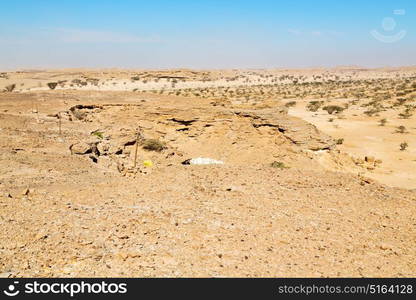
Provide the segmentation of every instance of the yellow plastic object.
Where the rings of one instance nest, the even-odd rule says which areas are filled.
[[[143,163],[144,166],[147,167],[152,167],[153,166],[153,162],[150,160],[144,160]]]

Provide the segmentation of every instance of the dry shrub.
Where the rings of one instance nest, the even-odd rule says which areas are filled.
[[[316,112],[323,104],[325,102],[321,101],[310,101],[308,105],[307,104],[307,109],[312,112]]]
[[[166,144],[156,139],[148,139],[144,141],[142,146],[144,150],[160,152],[164,149],[166,148]]]
[[[47,86],[52,90],[54,90],[58,84],[57,82],[50,82],[46,84],[48,85]]]
[[[322,108],[322,109],[327,111],[328,113],[329,114],[338,113],[342,112],[345,108],[341,107],[342,106],[332,105],[328,105],[330,106],[326,106]]]
[[[15,89],[16,85],[15,84],[11,84],[7,86],[6,85],[5,89],[7,92],[11,92]]]

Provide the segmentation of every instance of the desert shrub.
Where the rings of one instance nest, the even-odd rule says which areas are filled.
[[[342,112],[345,108],[341,107],[342,106],[332,105],[328,105],[330,106],[326,106],[322,108],[324,110],[328,112],[328,114],[338,113]]]
[[[92,85],[94,86],[98,86],[99,82],[99,79],[93,78],[90,78],[86,79],[87,84],[88,82]]]
[[[71,82],[74,84],[81,86],[85,86],[89,83],[87,81],[83,81],[79,79],[73,79]]]
[[[158,140],[154,139],[148,139],[143,142],[143,149],[151,151],[161,152],[166,147],[164,143]]]
[[[340,138],[336,140],[336,144],[339,145],[343,144],[344,140],[344,138]]]
[[[277,168],[281,169],[290,168],[283,163],[284,162],[277,161],[273,161],[275,162],[272,162],[270,166],[273,168]]]
[[[310,111],[315,112],[322,106],[324,102],[322,101],[310,101],[307,106],[306,108]]]
[[[408,147],[408,143],[406,142],[402,142],[400,145],[400,151],[405,151]]]
[[[140,77],[138,76],[134,76],[130,78],[132,79],[130,80],[136,81],[140,80]]]
[[[285,107],[289,107],[287,108],[291,107],[296,106],[296,101],[289,101],[291,102],[287,102],[285,105]]]
[[[382,111],[381,109],[377,108],[374,108],[370,109],[364,112],[364,114],[365,114],[371,117],[372,116],[375,114],[376,114]]]
[[[103,132],[97,131],[95,131],[90,134],[99,138],[99,139],[103,139],[104,138],[103,136]]]
[[[387,121],[384,117],[383,119],[379,120],[380,125],[379,123],[380,126],[386,126],[384,125],[388,122]]]
[[[15,84],[11,84],[7,86],[6,85],[5,89],[7,92],[11,92],[15,89],[16,85]]]
[[[402,125],[400,125],[399,127],[398,125],[396,132],[398,133],[402,133],[402,134],[407,132],[406,129],[406,127]]]
[[[57,82],[50,82],[46,84],[48,85],[47,86],[52,90],[54,90],[58,84]]]
[[[405,111],[401,113],[399,113],[399,117],[404,119],[408,119],[409,118],[413,115],[410,109],[408,108],[406,109],[405,110]]]
[[[406,101],[408,99],[404,98],[397,98],[397,103],[395,103],[395,106],[399,106],[403,105]]]

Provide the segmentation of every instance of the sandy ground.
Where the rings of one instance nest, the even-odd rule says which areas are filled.
[[[304,106],[299,106],[289,111],[289,114],[299,117],[317,126],[319,129],[335,138],[340,138],[344,139],[343,145],[338,146],[340,150],[350,154],[355,157],[362,158],[369,156],[382,160],[382,164],[376,169],[364,172],[365,176],[373,178],[382,183],[393,186],[412,189],[416,189],[416,147],[416,123],[415,119],[399,119],[396,112],[384,112],[378,117],[367,118],[361,117],[363,108],[350,109],[343,115],[342,119],[336,119],[332,122],[328,122],[329,119],[334,117],[325,112],[313,113],[307,111]],[[400,151],[399,145],[405,140],[411,147],[406,151]],[[396,133],[398,126],[404,126],[410,130],[404,134]],[[384,118],[390,121],[384,126],[380,126],[378,120]]]
[[[182,76],[194,90],[186,91],[177,86],[162,92],[144,92],[115,88],[108,90],[65,85],[52,90],[40,86],[0,94],[0,220],[2,228],[0,235],[0,274],[4,277],[43,276],[47,277],[102,276],[209,276],[359,277],[414,277],[416,273],[416,211],[414,129],[415,116],[403,120],[396,115],[404,109],[400,106],[380,111],[378,116],[368,117],[362,114],[360,105],[352,105],[341,113],[331,116],[321,109],[311,113],[306,107],[313,97],[311,90],[303,99],[286,94],[286,89],[295,89],[282,74],[313,77],[326,72],[321,70],[293,71],[246,71],[236,86],[242,85],[248,90],[223,90],[213,82],[215,91],[200,89],[202,80],[223,80],[233,86],[233,78],[242,72],[222,71],[215,72],[182,70],[177,72],[145,71],[153,76]],[[58,78],[88,78],[100,75],[95,71],[71,71],[7,74],[2,78],[4,87],[19,79],[26,87],[34,81],[57,82]],[[386,82],[413,78],[414,69],[394,70],[332,70],[328,78],[340,75],[339,82],[344,81],[357,72],[363,78],[385,78]],[[222,165],[186,165],[186,161],[197,156],[224,161]],[[113,77],[121,82],[142,71],[107,71],[106,77]],[[273,88],[253,80],[268,75]],[[398,146],[406,138],[410,148],[400,151]],[[407,133],[392,133],[400,125],[405,125]],[[385,126],[377,125],[380,118],[389,119]],[[366,156],[374,156],[374,160],[356,162]],[[297,101],[295,106],[284,106],[288,101]],[[344,142],[337,145],[338,138],[344,138]],[[338,97],[334,103],[346,102]]]

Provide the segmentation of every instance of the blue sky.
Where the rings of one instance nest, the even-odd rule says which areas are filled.
[[[111,0],[15,0],[2,1],[0,15],[0,69],[23,68],[98,67],[142,68],[297,68],[321,66],[358,65],[370,67],[416,65],[416,0],[382,1],[322,1],[216,0],[175,0],[169,1]]]

